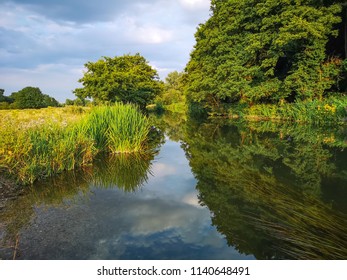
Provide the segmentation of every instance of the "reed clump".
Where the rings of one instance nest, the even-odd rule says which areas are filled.
[[[146,148],[147,136],[150,130],[150,126],[146,117],[142,115],[137,108],[131,105],[117,104],[113,106],[95,107],[88,112],[84,112],[75,118],[67,119],[71,122],[57,121],[53,118],[46,117],[34,122],[28,117],[28,123],[18,121],[18,115],[24,112],[11,112],[5,121],[0,124],[0,172],[10,174],[21,183],[26,184],[32,183],[38,179],[44,178],[60,172],[91,164],[96,155],[101,152],[124,153],[139,152]],[[34,110],[26,113],[34,115]],[[45,110],[46,116],[50,112]]]
[[[108,151],[112,153],[128,153],[142,151],[145,147],[147,137],[150,130],[150,125],[148,120],[137,108],[132,105],[125,105],[117,103],[115,105],[98,107],[94,108],[86,118],[84,126],[87,134],[91,135],[95,142],[97,148],[101,150]]]
[[[0,166],[23,184],[32,183],[37,179],[46,177],[67,170],[71,170],[78,166],[82,166],[91,162],[95,152],[93,140],[78,129],[78,126],[74,125],[64,127],[51,123],[47,123],[42,126],[28,129],[23,131],[17,130],[7,131],[2,137],[0,144]]]

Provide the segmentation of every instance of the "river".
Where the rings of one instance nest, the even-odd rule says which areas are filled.
[[[119,155],[111,157],[100,157],[92,167],[59,175],[30,187],[18,198],[7,203],[0,213],[0,259],[124,259],[129,260],[168,259],[347,259],[347,153],[346,128],[313,127],[275,123],[244,123],[236,121],[218,120],[199,122],[184,119],[178,116],[166,115],[152,119],[158,130],[156,149],[143,156]]]

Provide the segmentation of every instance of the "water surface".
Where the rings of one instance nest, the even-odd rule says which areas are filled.
[[[331,129],[268,123],[258,124],[231,123],[223,120],[200,123],[169,115],[155,120],[157,126],[166,136],[159,141],[156,153],[140,157],[122,155],[98,159],[94,166],[80,171],[66,173],[35,185],[22,196],[6,205],[0,213],[0,237],[2,244],[0,251],[0,259],[42,259],[256,259],[347,259],[347,184],[346,131],[343,127]]]

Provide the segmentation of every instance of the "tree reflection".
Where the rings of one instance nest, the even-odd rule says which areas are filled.
[[[198,181],[197,187],[201,204],[208,206],[212,214],[212,222],[225,237],[230,245],[235,247],[242,253],[254,255],[260,259],[347,259],[347,215],[338,210],[333,203],[323,197],[322,190],[326,188],[327,178],[334,180],[342,174],[345,167],[336,160],[336,154],[346,153],[340,150],[345,140],[338,137],[339,132],[323,131],[334,136],[335,141],[323,141],[327,137],[315,131],[317,137],[306,138],[291,126],[291,132],[280,126],[269,129],[242,124],[234,125],[227,124],[223,121],[216,121],[186,129],[186,151],[193,171]],[[338,191],[346,196],[346,189]]]

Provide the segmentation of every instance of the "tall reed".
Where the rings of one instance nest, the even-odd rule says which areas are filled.
[[[95,141],[97,149],[109,151],[113,153],[128,153],[141,151],[144,148],[150,128],[148,120],[135,106],[116,103],[114,106],[107,106],[97,107],[93,109],[86,119],[84,125],[87,134],[91,136]]]
[[[138,152],[145,149],[147,138],[150,128],[147,118],[135,107],[131,105],[115,104],[114,106],[94,107],[88,114],[69,123],[59,123],[46,119],[34,126],[19,125],[19,130],[15,120],[8,120],[6,124],[0,125],[0,169],[12,175],[24,184],[31,183],[40,178],[47,177],[65,170],[71,170],[76,167],[91,164],[96,154],[102,151],[114,153],[125,153]]]
[[[29,129],[25,131],[12,131],[12,137],[7,137],[7,141],[0,144],[3,147],[0,156],[0,166],[4,168],[7,172],[13,175],[22,183],[32,183],[37,179],[42,178],[67,170],[71,170],[76,167],[91,163],[93,158],[96,153],[94,146],[93,140],[79,130],[78,126],[74,126],[62,127],[58,125],[50,124],[46,124],[43,126]]]

